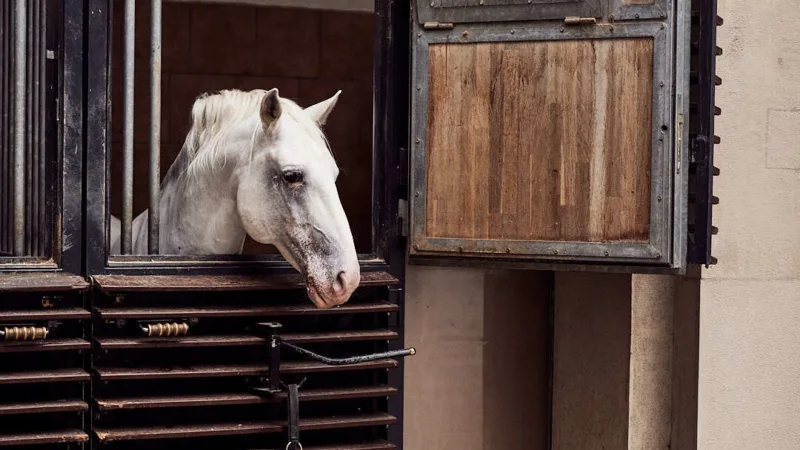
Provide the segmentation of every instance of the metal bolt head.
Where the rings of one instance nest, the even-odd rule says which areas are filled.
[[[558,253],[558,250],[553,250],[553,254],[555,255],[558,255],[559,251]]]
[[[506,248],[505,252],[510,254],[511,253],[511,249],[510,248]]]
[[[418,143],[420,143],[421,142],[420,138],[416,138],[415,142]]]
[[[564,27],[560,27],[560,30],[559,30],[562,34],[565,30],[565,29]]]
[[[660,81],[659,84],[660,87],[664,87],[665,85],[664,81]]]
[[[635,14],[635,19],[639,19],[640,18],[640,14]]]
[[[658,202],[661,202],[663,200],[662,197],[663,196],[658,196],[657,199]]]
[[[417,91],[421,91],[422,87],[421,89],[421,86],[419,86],[415,89],[417,89]]]
[[[416,251],[420,249],[419,248],[417,244],[415,244],[411,247]]]
[[[604,256],[608,257],[609,256],[609,252],[607,251],[605,251],[604,254]]]
[[[421,195],[419,191],[415,191],[415,197],[419,197]]]
[[[462,246],[459,246],[458,249],[459,252],[463,252],[464,250]]]
[[[515,30],[511,29],[513,30],[510,30],[511,35],[512,34],[515,34]]]

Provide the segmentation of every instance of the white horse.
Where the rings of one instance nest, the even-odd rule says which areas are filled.
[[[161,254],[186,255],[241,254],[247,235],[257,242],[274,245],[288,262],[306,277],[309,297],[317,307],[324,308],[345,303],[360,282],[360,270],[352,234],[335,186],[338,168],[321,128],[337,102],[340,91],[329,99],[304,109],[288,99],[281,98],[277,89],[249,91],[227,90],[199,97],[192,107],[192,125],[181,151],[162,182],[160,192],[160,227],[159,250]],[[132,222],[133,254],[147,255],[148,211],[144,211]],[[120,220],[112,216],[111,253],[120,254]]]

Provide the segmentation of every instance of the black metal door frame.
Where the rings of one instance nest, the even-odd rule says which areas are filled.
[[[86,0],[82,2],[66,0],[65,26],[70,29],[67,48],[83,58],[73,62],[80,70],[65,71],[70,98],[82,98],[81,107],[75,102],[69,103],[71,112],[81,115],[83,128],[69,130],[69,142],[81,142],[84,157],[79,168],[83,170],[82,194],[71,193],[69,208],[80,199],[80,221],[73,211],[70,216],[75,222],[83,224],[81,245],[69,251],[82,257],[79,265],[73,263],[70,267],[87,276],[100,275],[153,275],[182,274],[186,275],[247,273],[280,274],[295,272],[285,261],[249,261],[245,258],[205,258],[175,263],[156,255],[146,260],[161,260],[156,265],[144,262],[120,266],[109,265],[107,251],[107,223],[109,196],[106,180],[109,167],[111,117],[111,60],[110,53],[112,34],[110,0]],[[384,271],[401,280],[401,284],[389,287],[389,300],[401,307],[389,315],[389,327],[399,334],[399,338],[389,343],[389,351],[403,349],[404,291],[406,245],[400,211],[407,194],[408,89],[410,0],[376,0],[374,16],[373,178],[373,254],[362,260],[362,272]],[[398,418],[397,424],[389,428],[387,439],[402,449],[403,426],[402,422],[403,396],[398,395],[388,399],[388,413]],[[403,384],[403,360],[399,359],[397,369],[389,371],[387,382],[402,392]]]
[[[46,190],[46,210],[50,211],[42,225],[53,233],[45,237],[44,244],[49,250],[50,258],[46,260],[35,257],[0,257],[0,272],[65,272],[76,274],[84,274],[83,259],[83,210],[84,187],[83,180],[84,156],[84,41],[83,2],[75,0],[50,0],[45,3],[45,41],[47,54],[44,68],[47,87],[45,99],[44,136],[48,147],[52,145],[58,158],[47,162],[47,175],[41,188]]]

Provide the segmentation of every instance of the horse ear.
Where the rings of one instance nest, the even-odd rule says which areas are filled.
[[[282,111],[278,88],[273,88],[265,95],[262,101],[260,109],[260,118],[265,129],[268,129],[277,122],[281,115]]]
[[[340,90],[330,98],[304,109],[319,126],[324,125],[326,122],[328,117],[335,106],[342,91]]]

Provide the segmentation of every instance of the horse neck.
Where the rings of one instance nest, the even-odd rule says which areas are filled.
[[[189,158],[184,147],[162,183],[160,201],[160,220],[161,224],[160,239],[161,252],[165,254],[241,254],[246,236],[244,228],[240,221],[236,203],[236,190],[231,178],[235,169],[228,155],[229,163],[216,170],[208,170],[188,176],[184,171]]]

